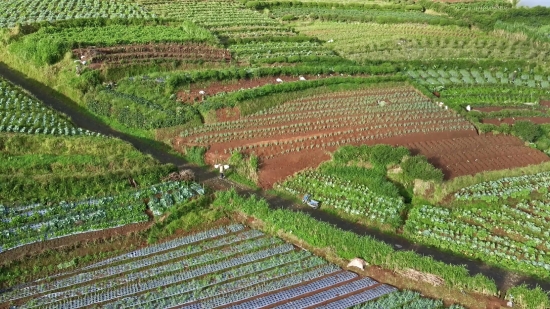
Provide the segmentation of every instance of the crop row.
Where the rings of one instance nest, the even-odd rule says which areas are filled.
[[[459,27],[410,24],[342,23],[330,22],[315,22],[295,27],[300,33],[317,37],[322,40],[331,41],[325,45],[347,58],[358,61],[396,61],[456,59],[468,59],[472,60],[493,59],[509,60],[528,59],[532,62],[543,63],[549,59],[549,55],[539,52],[541,43],[533,40],[510,39],[487,34],[481,31]]]
[[[247,9],[241,4],[237,2],[227,1],[180,1],[182,0],[160,3],[156,3],[157,1],[144,0],[140,2],[147,8],[161,16],[166,17],[193,21],[208,28],[235,27],[251,25],[252,26],[271,26],[278,25],[277,21],[255,11]]]
[[[149,13],[141,7],[130,1],[122,0],[110,0],[106,1],[96,0],[55,0],[51,1],[29,0],[8,0],[2,2],[2,10],[0,13],[0,28],[12,27],[18,24],[29,24],[46,21],[51,22],[61,20],[88,18],[152,18],[156,16]]]
[[[283,243],[280,239],[266,236],[256,230],[243,230],[243,225],[230,225],[167,242],[165,246],[149,249],[145,248],[92,265],[87,268],[107,267],[86,272],[76,271],[71,274],[67,273],[34,282],[17,289],[9,289],[0,294],[0,303],[15,299],[19,304],[14,308],[75,308],[92,307],[115,308],[166,308],[171,307],[194,308],[211,308],[223,306],[236,309],[264,306],[278,306],[282,308],[311,307],[329,303],[329,308],[341,308],[346,303],[349,307],[375,299],[396,291],[394,287],[381,284],[370,278],[359,278],[356,274],[345,271],[304,250],[297,251],[292,245]]]
[[[175,182],[170,182],[136,191],[129,191],[125,193],[113,196],[67,203],[63,202],[49,206],[38,204],[11,207],[3,206],[0,209],[6,216],[0,223],[2,245],[1,250],[6,250],[23,245],[69,235],[134,223],[147,221],[148,217],[145,213],[145,206],[144,199],[149,198],[148,205],[154,213],[159,214],[171,205],[183,201],[196,194],[187,184]],[[156,195],[162,196],[158,199]]]
[[[226,138],[234,134],[246,134],[228,131],[239,129],[253,128],[254,133],[274,130],[274,128],[260,128],[265,125],[280,126],[277,130],[297,128],[301,131],[307,130],[312,123],[308,122],[292,124],[295,120],[305,118],[314,118],[316,125],[329,127],[345,125],[345,121],[340,124],[333,123],[338,116],[359,114],[359,120],[370,122],[379,117],[378,113],[390,113],[397,118],[401,117],[405,120],[420,119],[422,115],[429,115],[435,117],[458,119],[456,114],[445,110],[414,92],[410,92],[410,96],[388,94],[370,95],[360,92],[353,93],[330,97],[314,97],[301,100],[291,101],[236,121],[222,122],[188,130],[182,132],[180,136],[190,138],[194,136],[198,138],[214,138],[218,136]],[[329,117],[333,120],[317,120]],[[195,135],[209,133],[203,137]],[[268,133],[268,136],[275,132]],[[283,122],[291,122],[286,124]]]
[[[314,56],[337,57],[337,55],[331,50],[318,43],[312,42],[250,42],[252,43],[240,44],[235,44],[230,47],[231,51],[236,54],[235,59],[245,59],[251,62],[259,62],[268,60],[273,58],[282,57]]]
[[[362,216],[376,225],[389,225],[396,229],[402,223],[401,214],[405,206],[402,200],[383,196],[373,193],[368,187],[361,185],[333,176],[325,175],[315,171],[308,170],[299,174],[279,185],[278,188],[289,192],[294,195],[298,195],[311,194],[314,199],[320,201],[322,205],[330,206],[350,214]]]
[[[381,133],[387,133],[393,135],[410,131],[409,133],[425,133],[433,131],[445,131],[457,126],[458,130],[465,129],[472,129],[472,126],[464,122],[464,120],[453,115],[440,114],[436,116],[429,117],[424,114],[424,117],[401,114],[395,117],[385,117],[381,119],[374,117],[358,117],[355,123],[356,125],[354,129],[349,129],[349,124],[338,122],[338,120],[346,120],[343,117],[337,118],[333,121],[322,124],[316,125],[307,122],[303,123],[276,126],[254,130],[254,129],[224,133],[218,133],[191,138],[189,142],[209,144],[230,142],[236,140],[261,138],[266,137],[272,138],[283,135],[286,137],[294,135],[300,141],[317,140],[317,143],[321,142],[334,141],[337,137],[354,133],[371,136]],[[263,146],[274,146],[283,145],[288,142],[275,140],[276,141],[260,141],[250,147]],[[381,120],[387,120],[390,122],[384,122]]]
[[[483,182],[467,187],[461,189],[454,194],[455,200],[468,201],[478,199],[489,202],[503,199],[514,198],[527,197],[533,192],[550,187],[550,172],[544,172],[531,175],[527,175],[512,177],[507,177],[492,181]]]
[[[548,256],[550,249],[548,226],[543,217],[538,217],[530,212],[531,208],[504,205],[499,207],[489,208],[470,207],[466,208],[456,208],[452,210],[430,206],[420,206],[410,211],[405,228],[406,233],[413,239],[445,249],[464,254],[515,270],[535,272],[547,277],[550,269],[550,260]],[[547,214],[549,208],[547,204],[539,202],[533,206],[544,206]]]
[[[165,251],[174,249],[178,247],[202,241],[231,233],[242,231],[245,227],[237,223],[227,226],[204,231],[179,238],[173,240],[152,245],[143,248],[129,253],[110,258],[80,269],[83,270],[87,270],[100,267],[111,264],[116,263],[130,259],[138,258],[147,256]]]
[[[306,281],[341,270],[333,265],[326,265],[326,262],[318,258],[310,258],[304,260],[282,265],[277,267],[262,271],[261,273],[254,273],[246,277],[237,280],[210,286],[198,291],[194,292],[181,293],[167,297],[148,303],[152,307],[163,307],[163,308],[200,301],[200,307],[214,308],[218,306],[225,305],[258,295],[269,292]],[[181,308],[189,308],[185,306]]]
[[[185,246],[189,247],[190,244],[201,243],[222,236],[229,234],[243,231],[244,226],[236,223],[231,225],[207,230],[169,241],[145,247],[141,249],[111,258],[102,261],[79,269],[77,271],[69,273],[63,273],[48,277],[51,279],[62,277],[67,277],[78,272],[78,276],[86,274],[90,269],[102,268],[113,264],[117,264],[121,262],[134,261],[167,251],[178,249]],[[9,293],[0,294],[0,301],[12,300],[27,297],[33,293],[43,291],[49,288],[42,283],[43,280],[39,280],[20,291],[13,291]]]
[[[406,22],[425,23],[447,21],[449,20],[440,16],[432,15],[419,12],[400,11],[380,10],[343,9],[337,8],[302,7],[293,7],[291,8],[274,8],[270,10],[271,16],[278,18],[288,18],[292,17],[297,18],[303,18],[327,20],[350,21],[356,21],[367,22],[371,21],[378,22]]]

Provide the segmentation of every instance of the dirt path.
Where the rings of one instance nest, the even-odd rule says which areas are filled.
[[[516,274],[499,268],[490,266],[477,260],[472,260],[433,248],[415,244],[397,235],[388,235],[374,229],[350,222],[328,213],[294,204],[292,201],[276,196],[269,195],[262,191],[254,191],[228,180],[217,179],[217,173],[191,165],[182,158],[168,152],[165,144],[142,139],[123,133],[114,130],[91,115],[85,112],[68,98],[34,81],[30,80],[9,68],[4,64],[0,62],[0,76],[25,89],[47,105],[69,116],[76,125],[89,130],[116,137],[131,143],[135,147],[143,153],[150,154],[162,163],[173,163],[181,169],[190,168],[196,173],[199,182],[210,186],[216,190],[225,190],[233,187],[240,193],[244,195],[256,194],[266,199],[273,208],[285,208],[295,211],[302,211],[317,219],[334,225],[343,230],[351,231],[360,235],[367,235],[391,245],[400,250],[411,250],[423,255],[432,257],[447,264],[464,265],[472,275],[480,273],[494,280],[501,291],[506,291],[507,288],[524,283],[532,287],[539,285],[546,291],[550,291],[550,282]]]

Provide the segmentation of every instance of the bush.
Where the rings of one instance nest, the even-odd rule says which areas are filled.
[[[297,17],[291,14],[287,14],[289,15],[286,15],[281,18],[283,22],[284,21],[291,21],[297,19]]]
[[[550,300],[548,294],[545,292],[538,286],[534,289],[530,289],[524,285],[514,287],[510,288],[507,292],[506,299],[511,300],[516,305],[520,308],[525,309],[545,309],[550,307]]]
[[[423,180],[428,181],[442,182],[444,176],[443,172],[435,167],[427,161],[426,157],[419,155],[410,157],[405,160],[401,163],[401,167],[403,171],[403,175],[406,181],[412,181],[415,179],[419,179]]]
[[[391,146],[383,144],[372,146],[370,156],[370,160],[372,164],[380,166],[386,166],[390,164],[396,164],[400,163],[403,157],[410,154],[409,150],[404,147],[399,147],[395,148]]]
[[[189,162],[194,163],[200,166],[205,166],[204,155],[206,152],[206,148],[204,147],[190,147],[185,149],[185,157]]]
[[[542,135],[542,130],[540,125],[534,123],[529,121],[518,121],[513,124],[512,131],[514,135],[519,137],[525,141],[532,142]]]

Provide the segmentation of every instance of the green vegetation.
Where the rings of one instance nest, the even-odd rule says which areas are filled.
[[[285,233],[303,241],[308,245],[315,248],[325,248],[342,259],[347,260],[357,257],[361,257],[369,263],[388,269],[395,270],[410,268],[429,273],[442,277],[449,288],[473,291],[494,296],[497,292],[494,282],[481,275],[470,276],[465,268],[458,266],[452,266],[437,262],[429,257],[424,257],[410,251],[396,251],[391,246],[367,236],[360,236],[354,233],[341,230],[327,223],[321,222],[303,213],[281,209],[271,210],[265,201],[254,197],[247,199],[240,196],[234,191],[223,191],[218,193],[214,205],[231,211],[240,212],[260,220],[263,224],[263,229],[270,233]]]
[[[550,118],[550,111],[543,101],[550,98],[549,44],[550,8],[518,8],[504,0],[450,3],[428,0],[308,0],[296,1],[92,0],[70,1],[6,0],[0,18],[0,32],[0,55],[2,61],[71,99],[115,129],[140,137],[154,138],[181,148],[187,161],[204,167],[206,156],[218,149],[228,158],[228,178],[257,189],[262,163],[289,152],[311,151],[320,157],[342,145],[402,141],[438,142],[451,136],[473,136],[475,132],[513,134],[533,147],[550,154],[550,125],[525,121],[533,117]],[[219,194],[213,205],[211,195],[184,201],[190,188],[150,189],[176,167],[161,164],[119,140],[98,137],[71,124],[69,119],[52,111],[13,85],[0,80],[0,132],[0,153],[0,212],[37,203],[35,214],[2,219],[2,250],[39,239],[147,220],[146,206],[158,217],[150,231],[140,233],[139,241],[159,242],[222,218],[224,214],[253,216],[271,233],[280,233],[345,260],[360,256],[373,265],[396,271],[411,269],[443,278],[445,288],[497,295],[496,285],[482,275],[471,277],[463,266],[450,266],[349,232],[344,232],[300,213],[269,209],[264,201],[239,197],[232,191]],[[411,240],[545,280],[549,280],[548,182],[544,173],[550,169],[549,163],[511,170],[486,172],[448,180],[426,158],[401,147],[377,145],[338,148],[331,160],[279,183],[278,191],[300,197],[307,192],[321,202],[321,209],[337,216],[403,236]],[[12,265],[2,269],[0,279],[16,281],[15,275],[48,274],[74,269],[100,257],[70,257],[66,260],[54,259],[50,270],[34,270],[29,267],[47,268],[48,264]],[[540,289],[530,290],[520,285],[507,290],[507,297],[521,308],[548,308],[548,296]],[[42,224],[63,211],[72,216],[94,217],[90,220],[58,222],[60,233]],[[405,82],[416,87],[408,92],[401,88],[372,96],[361,91],[371,87]],[[416,294],[403,294],[409,307],[442,306],[438,301],[420,299]],[[120,196],[102,207],[77,205],[75,201]],[[222,108],[230,108],[239,120],[209,122]],[[148,194],[137,197],[128,193],[149,188]],[[98,57],[82,65],[82,54]],[[336,91],[359,92],[348,98]],[[454,164],[466,168],[469,162],[465,159]],[[216,143],[227,143],[227,147],[211,148]],[[294,100],[288,111],[282,103]],[[344,128],[357,122],[358,128]]]
[[[0,134],[0,190],[1,194],[0,203],[22,203],[72,200],[100,195],[106,195],[123,191],[130,187],[129,178],[133,179],[141,186],[145,186],[158,183],[161,177],[174,170],[174,165],[161,165],[150,157],[142,154],[130,145],[119,140],[96,137],[54,137],[38,135]]]
[[[493,59],[505,60],[530,59],[542,64],[548,61],[548,55],[538,52],[542,43],[517,39],[499,37],[482,31],[455,26],[444,26],[409,24],[391,24],[361,23],[357,24],[333,22],[315,22],[300,24],[295,28],[302,33],[330,42],[325,44],[346,58],[360,62],[385,61],[443,60],[466,59],[473,61]]]
[[[138,5],[127,0],[108,1],[94,0],[86,0],[80,1],[76,4],[67,0],[55,0],[46,2],[38,0],[26,0],[22,1],[10,0],[2,1],[3,10],[0,13],[0,28],[8,27],[12,27],[18,24],[30,24],[48,21],[65,20],[89,18],[111,18],[115,19],[120,18],[150,18],[154,16]]]
[[[312,198],[322,203],[322,209],[329,207],[365,221],[368,225],[377,227],[394,232],[404,224],[402,217],[405,212],[405,200],[410,197],[408,191],[412,191],[415,179],[440,183],[443,179],[443,173],[434,167],[423,156],[411,156],[407,148],[380,144],[373,146],[344,146],[334,152],[332,161],[321,164],[317,170],[309,170],[300,173],[276,186],[278,190],[300,196],[311,194]]]
[[[210,32],[189,22],[168,26],[130,25],[113,25],[93,27],[42,27],[36,32],[25,36],[20,40],[10,45],[10,51],[27,60],[32,61],[37,65],[51,65],[61,60],[67,52],[74,48],[80,48],[90,46],[109,46],[125,44],[142,44],[171,42],[176,43],[197,42],[214,44],[218,41]]]

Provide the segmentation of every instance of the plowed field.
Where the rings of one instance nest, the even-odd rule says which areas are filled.
[[[260,184],[266,188],[302,169],[316,166],[323,161],[330,158],[330,152],[345,144],[403,144],[413,141],[427,141],[458,137],[474,136],[477,134],[473,126],[454,112],[438,106],[409,86],[376,88],[319,95],[288,102],[268,110],[237,120],[208,124],[184,133],[173,141],[177,150],[187,146],[203,146],[210,147],[205,157],[208,164],[225,161],[233,151],[257,154],[261,159]]]
[[[422,142],[413,142],[403,145],[410,149],[415,154],[419,153],[426,156],[432,164],[442,169],[447,179],[465,175],[473,175],[479,172],[521,167],[533,164],[538,164],[548,161],[549,157],[541,151],[527,147],[519,138],[512,136],[479,135],[470,137],[456,138]]]

